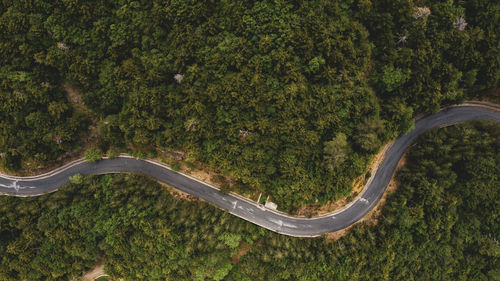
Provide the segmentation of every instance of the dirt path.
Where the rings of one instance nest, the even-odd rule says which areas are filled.
[[[87,272],[86,272],[80,277],[81,281],[92,281],[101,276],[105,275],[104,268],[104,258],[103,256],[97,263],[95,267],[91,270]]]
[[[61,85],[63,89],[67,92],[68,96],[68,100],[71,102],[75,109],[76,110],[82,112],[89,113],[89,112],[85,105],[83,101],[83,94],[81,94],[79,90],[69,84],[67,83],[69,82],[63,81]]]

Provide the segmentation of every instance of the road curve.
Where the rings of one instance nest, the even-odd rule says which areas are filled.
[[[326,233],[344,229],[362,218],[374,208],[382,196],[395,170],[397,164],[407,148],[421,135],[432,128],[441,127],[472,120],[483,120],[487,119],[500,122],[500,106],[492,104],[476,102],[470,102],[460,105],[446,108],[437,113],[421,118],[415,122],[415,128],[407,134],[396,139],[392,145],[387,151],[379,167],[358,198],[341,210],[325,215],[310,218],[290,216],[284,213],[268,209],[236,194],[222,194],[214,187],[190,177],[173,171],[161,163],[149,160],[141,160],[125,156],[111,159],[104,159],[94,163],[88,163],[81,159],[67,164],[46,174],[30,177],[17,177],[0,174],[0,194],[15,196],[36,196],[55,191],[67,182],[69,177],[76,174],[84,175],[129,172],[135,172],[144,174],[192,195],[205,200],[241,218],[275,232],[296,237],[314,237]]]

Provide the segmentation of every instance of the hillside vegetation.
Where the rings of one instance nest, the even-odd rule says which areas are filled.
[[[425,135],[409,153],[408,165],[398,173],[399,187],[396,193],[390,194],[376,225],[357,224],[348,235],[337,241],[329,241],[323,237],[316,239],[293,238],[273,233],[235,217],[206,203],[175,199],[158,184],[142,176],[122,175],[93,176],[80,183],[70,183],[55,193],[33,198],[0,197],[0,279],[5,281],[30,280],[68,280],[93,266],[96,261],[105,255],[105,271],[116,279],[133,280],[369,280],[498,280],[500,264],[500,210],[497,206],[500,199],[500,125],[493,123],[471,123],[433,131]]]
[[[0,2],[0,137],[1,167],[12,170],[19,169],[24,161],[36,166],[55,160],[59,155],[78,147],[78,133],[86,133],[88,117],[75,113],[60,86],[63,80],[79,88],[89,109],[99,120],[99,147],[131,145],[147,153],[154,147],[184,150],[192,157],[246,185],[267,193],[284,209],[315,202],[323,203],[349,194],[353,179],[364,173],[371,156],[389,139],[410,130],[415,113],[437,111],[441,105],[461,102],[483,90],[497,88],[500,76],[499,19],[500,3],[486,0],[454,1],[365,0],[309,1],[153,1],[5,0]]]

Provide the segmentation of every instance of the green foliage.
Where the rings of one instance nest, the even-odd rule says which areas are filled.
[[[416,112],[434,112],[443,104],[458,103],[468,98],[463,91],[474,92],[497,87],[500,80],[500,59],[498,45],[498,37],[494,35],[500,32],[497,15],[500,4],[492,1],[477,0],[464,2],[458,1],[428,1],[420,3],[403,0],[399,1],[379,0],[377,1],[361,1],[363,9],[353,14],[369,31],[371,40],[375,46],[373,54],[375,65],[373,77],[379,89],[378,95],[382,105],[397,102],[414,108]],[[425,21],[418,20],[412,17],[417,6],[429,8],[430,14]],[[463,32],[452,26],[459,16],[464,16],[468,24]],[[401,111],[390,114],[401,114]]]
[[[104,142],[108,145],[120,146],[123,142],[123,135],[119,127],[119,122],[116,115],[110,115],[103,121],[99,122],[98,127],[99,136],[103,139]]]
[[[319,56],[320,57],[315,57],[309,61],[308,65],[306,69],[306,73],[313,73],[311,74],[317,73],[320,69],[321,66],[325,64],[325,60],[323,57]]]
[[[219,188],[219,191],[224,194],[229,194],[231,191],[232,190],[230,185],[229,184],[224,182],[224,183],[221,184]]]
[[[33,198],[0,197],[0,279],[5,281],[24,280],[69,280],[92,267],[101,257],[105,256],[105,270],[112,280],[243,280],[410,280],[414,279],[441,280],[495,280],[500,266],[498,242],[500,238],[500,211],[497,207],[500,196],[500,124],[483,122],[465,124],[432,131],[421,138],[409,152],[408,163],[397,175],[400,184],[396,192],[389,195],[377,225],[361,224],[354,226],[348,235],[338,240],[294,238],[272,233],[200,201],[192,202],[174,198],[160,185],[142,176],[128,174],[85,177],[82,185],[66,184],[57,192]],[[233,264],[232,257],[243,241],[251,245],[249,251]]]
[[[336,167],[343,163],[347,158],[349,150],[349,146],[346,135],[342,133],[338,133],[333,140],[325,143],[323,151],[324,153],[324,159],[329,169],[332,170]]]
[[[400,124],[398,130],[401,134],[405,134],[412,130],[414,127],[413,112],[413,108],[411,107],[406,107],[402,115]]]
[[[175,161],[170,164],[170,168],[175,171],[179,171],[181,167],[180,168],[180,163],[177,161]]]
[[[354,139],[355,144],[361,149],[368,152],[376,152],[380,147],[385,140],[384,121],[377,117],[369,119],[364,119],[363,123],[359,125],[357,132]]]
[[[117,149],[111,149],[107,151],[106,156],[109,158],[114,158],[118,157],[120,153],[119,152]]]
[[[147,156],[145,152],[141,151],[137,151],[133,153],[133,157],[134,156],[140,159],[146,159]]]
[[[70,105],[68,100],[59,85],[62,79],[56,66],[49,63],[43,63],[40,59],[47,59],[43,53],[55,48],[55,43],[50,38],[44,27],[44,15],[43,3],[25,6],[20,2],[5,2],[0,5],[0,60],[0,152],[7,152],[1,161],[2,168],[13,170],[21,169],[23,160],[29,160],[31,167],[55,161],[63,152],[72,151],[78,143],[79,135],[86,132],[88,124],[88,117],[75,112]]]
[[[0,167],[1,167],[9,171],[14,171],[20,169],[21,165],[21,156],[15,153],[11,152],[6,152],[1,154],[0,159]]]
[[[500,4],[494,1],[425,1],[432,14],[423,20],[412,17],[417,4],[409,0],[343,1],[186,1],[57,1],[37,0],[33,1],[4,1],[0,6],[0,151],[10,153],[0,164],[7,169],[19,169],[26,160],[38,165],[57,160],[58,156],[77,147],[80,133],[88,132],[88,117],[76,113],[59,85],[65,80],[82,89],[85,105],[97,116],[98,147],[105,151],[110,147],[134,146],[135,150],[148,151],[151,147],[182,149],[195,159],[244,183],[272,195],[281,208],[290,210],[301,204],[333,200],[350,192],[352,180],[365,172],[366,162],[385,140],[406,132],[412,127],[413,114],[436,111],[445,104],[458,103],[483,90],[499,87],[500,71],[497,14]],[[323,162],[325,145],[341,131],[354,143],[344,161],[331,173],[332,166]],[[463,32],[454,28],[453,22],[463,15],[468,24]],[[173,78],[179,74],[184,78],[179,82]],[[379,115],[381,121],[368,121]],[[380,130],[369,133],[366,128]]]
[[[103,155],[101,150],[97,148],[90,148],[85,152],[84,157],[84,159],[89,162],[95,162],[102,159]]]
[[[241,235],[233,233],[229,233],[225,232],[226,233],[221,234],[217,239],[221,241],[227,246],[232,249],[238,247],[242,238]]]
[[[392,66],[383,66],[382,68],[382,72],[380,75],[379,80],[382,85],[381,90],[382,92],[386,91],[387,92],[391,92],[395,89],[400,88],[406,82],[408,78],[400,69],[396,69]]]
[[[243,221],[206,203],[175,200],[163,187],[142,176],[130,175],[86,176],[82,185],[66,185],[57,192],[34,198],[24,198],[0,197],[0,255],[0,279],[5,281],[16,280],[69,280],[87,270],[101,257],[105,255],[105,268],[111,279],[140,280],[222,280],[233,268],[230,261],[230,254],[241,240],[256,241],[265,234],[257,226]],[[22,210],[22,212],[12,212],[12,208]]]
[[[76,184],[78,185],[83,183],[84,177],[80,174],[76,174],[74,175],[70,177],[69,176],[69,180],[72,184]]]
[[[275,235],[268,236],[261,247],[256,248],[244,257],[238,266],[238,271],[231,280],[321,280],[403,280],[416,279],[439,280],[495,280],[500,264],[498,249],[500,218],[500,211],[495,204],[500,198],[500,162],[500,124],[483,122],[466,124],[432,131],[419,139],[417,145],[410,150],[407,163],[397,175],[399,186],[396,192],[389,196],[376,226],[357,224],[346,237],[334,242],[329,242],[322,240],[304,240]]]
[[[32,28],[37,31],[30,35],[34,39],[23,41],[27,46],[36,45],[36,52],[30,56],[17,55],[10,58],[33,58],[40,67],[51,69],[43,73],[58,73],[50,84],[57,85],[63,78],[80,87],[86,104],[101,120],[97,125],[102,149],[127,143],[142,148],[152,145],[183,149],[215,170],[222,170],[244,183],[269,192],[286,209],[321,197],[326,200],[339,191],[345,192],[349,189],[348,182],[364,171],[338,171],[346,177],[325,176],[328,171],[320,161],[324,142],[333,138],[335,129],[346,127],[345,132],[349,137],[358,120],[378,109],[378,104],[363,74],[368,70],[371,52],[367,29],[349,15],[349,6],[327,1],[301,1],[294,3],[261,1],[241,2],[193,3],[189,1],[132,3],[107,1],[81,2],[59,2],[36,0],[40,4],[27,8],[21,4],[9,3],[5,13],[6,25],[19,27],[12,22],[28,18],[37,20],[25,21],[17,33],[22,34]],[[57,98],[49,110],[56,119],[72,111]],[[16,81],[29,81],[34,76],[20,68],[7,73]],[[35,111],[25,122],[34,128],[49,118]],[[292,192],[274,188],[293,184],[303,187]],[[183,79],[180,84],[172,77],[182,73]],[[63,43],[68,49],[58,49],[58,42]],[[16,50],[15,38],[8,43]],[[290,165],[292,159],[301,159],[294,166]],[[362,153],[364,160],[370,156]]]

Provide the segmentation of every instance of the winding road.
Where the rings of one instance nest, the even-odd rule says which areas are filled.
[[[70,176],[77,174],[84,175],[129,172],[135,172],[144,174],[187,193],[207,201],[243,219],[275,232],[296,237],[315,237],[325,233],[337,231],[345,228],[361,219],[373,209],[381,198],[393,174],[400,159],[406,150],[421,135],[432,128],[441,127],[472,120],[483,120],[487,119],[500,122],[500,106],[488,103],[474,102],[468,102],[463,104],[446,108],[437,113],[418,119],[415,123],[415,128],[407,134],[396,139],[387,151],[381,163],[358,197],[347,206],[335,212],[311,218],[290,216],[284,213],[266,208],[254,202],[236,194],[222,194],[215,187],[199,181],[189,176],[172,171],[166,165],[150,160],[141,160],[123,155],[117,158],[105,159],[92,163],[87,162],[82,159],[69,163],[46,174],[30,177],[18,177],[0,174],[0,194],[14,196],[36,196],[55,191],[64,184],[68,182]]]

